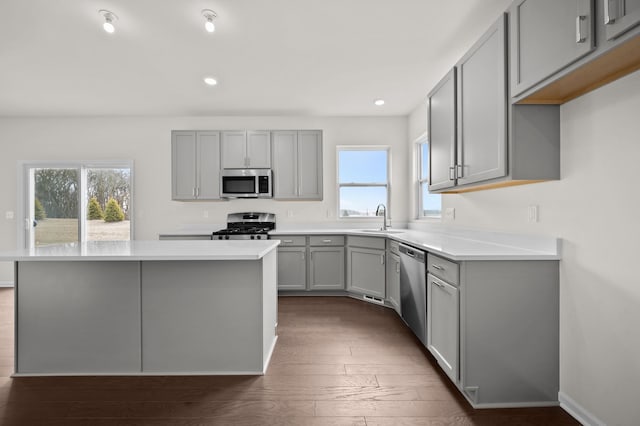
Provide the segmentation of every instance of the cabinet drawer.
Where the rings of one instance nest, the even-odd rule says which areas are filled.
[[[306,237],[297,235],[293,236],[280,235],[278,236],[272,236],[272,239],[276,239],[281,241],[280,246],[306,246]]]
[[[388,239],[386,240],[387,250],[390,252],[394,254],[399,255],[399,242],[392,240]]]
[[[385,250],[385,238],[371,237],[348,236],[348,246],[367,248]]]
[[[427,268],[428,272],[445,281],[456,286],[459,286],[459,265],[456,263],[435,255],[429,253],[427,257]]]
[[[310,246],[343,246],[345,242],[344,240],[344,236],[336,235],[317,235],[309,237],[310,241]]]

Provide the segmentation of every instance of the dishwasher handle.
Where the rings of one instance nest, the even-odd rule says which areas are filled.
[[[399,244],[399,248],[400,254],[412,258],[415,262],[425,263],[425,252],[422,251],[410,246],[402,244]]]

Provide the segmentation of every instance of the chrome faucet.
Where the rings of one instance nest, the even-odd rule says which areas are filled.
[[[380,216],[380,210],[382,210],[383,218],[383,224],[381,228],[383,231],[387,230],[387,209],[385,205],[381,203],[377,206],[375,214],[376,216]]]

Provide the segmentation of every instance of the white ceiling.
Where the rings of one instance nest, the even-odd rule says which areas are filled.
[[[346,116],[407,115],[419,104],[434,85],[508,5],[509,0],[59,0],[0,0],[0,116],[167,115],[203,116],[210,115],[303,115]],[[119,16],[114,34],[104,33],[98,9],[107,9]],[[215,34],[206,33],[201,12],[206,7],[218,13]],[[207,88],[201,79],[208,75],[215,76],[220,84]],[[380,108],[372,105],[375,98],[384,98],[387,104]]]

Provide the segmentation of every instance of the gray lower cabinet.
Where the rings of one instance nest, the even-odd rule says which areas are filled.
[[[386,285],[385,248],[385,238],[361,237],[357,237],[349,236],[347,250],[347,289],[348,291],[383,299],[386,297],[385,290]]]
[[[427,279],[427,347],[434,356],[441,367],[454,383],[458,382],[459,334],[459,292],[458,288],[438,278],[432,274],[428,274]]]
[[[612,40],[620,36],[640,24],[640,0],[600,0],[603,7],[603,22],[605,26],[606,40]]]
[[[300,247],[278,247],[278,290],[306,290],[307,265],[306,254],[306,246]]]
[[[273,192],[276,199],[287,199],[322,200],[323,196],[322,149],[322,132],[318,130],[305,130],[299,131],[288,130],[284,131],[275,131],[271,132],[272,144],[272,159],[274,178]]]
[[[386,296],[387,300],[399,315],[401,313],[400,296],[400,256],[389,251],[387,252],[386,271]]]
[[[281,241],[278,251],[278,290],[345,290],[345,263],[344,236],[338,235],[314,235],[310,236],[294,235],[284,235],[272,237]]]
[[[219,199],[220,181],[219,175],[220,167],[220,133],[216,131],[172,131],[172,200],[214,200]]]
[[[345,254],[344,247],[315,247],[311,246],[309,250],[310,259],[309,262],[309,290],[343,290],[345,287],[344,258]]]
[[[594,9],[592,0],[515,0],[510,7],[511,73],[511,95],[516,96],[589,53],[595,48],[595,38],[593,32]],[[610,0],[600,0],[606,3]]]

